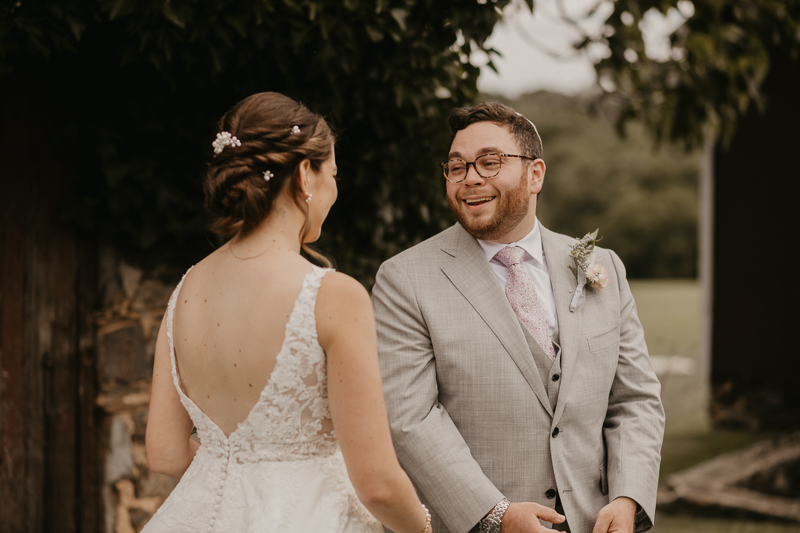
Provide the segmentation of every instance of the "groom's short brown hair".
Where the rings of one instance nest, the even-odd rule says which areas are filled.
[[[474,123],[486,121],[502,126],[507,127],[519,146],[523,153],[519,155],[541,158],[543,153],[542,142],[535,127],[529,120],[509,106],[496,102],[484,102],[471,107],[453,109],[449,115],[448,122],[451,135],[451,139],[455,137],[456,133]]]

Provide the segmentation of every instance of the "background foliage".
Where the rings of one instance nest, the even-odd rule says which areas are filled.
[[[486,50],[485,42],[508,1],[352,0],[331,3],[321,0],[43,0],[38,2],[18,1],[0,7],[0,83],[20,86],[52,115],[52,134],[73,140],[80,149],[71,163],[82,177],[74,199],[65,199],[64,215],[109,241],[133,264],[171,263],[184,267],[211,251],[220,241],[208,233],[200,189],[216,121],[233,103],[253,92],[273,90],[295,97],[326,116],[341,133],[337,151],[340,174],[340,198],[329,218],[319,247],[369,287],[380,261],[452,224],[437,166],[449,143],[444,119],[451,108],[475,101],[478,70],[468,59],[473,50]],[[547,148],[548,184],[541,205],[542,219],[554,229],[576,235],[599,226],[606,246],[618,249],[633,276],[692,276],[696,268],[696,155],[679,153],[668,146],[653,156],[642,133],[644,127],[662,141],[682,141],[689,147],[700,144],[705,123],[713,126],[726,138],[750,104],[769,105],[758,90],[776,53],[797,58],[800,0],[617,0],[599,35],[587,35],[575,47],[605,46],[608,54],[596,64],[602,95],[613,97],[612,118],[621,133],[632,120],[630,144],[621,144],[610,134],[609,123],[589,120],[584,103],[570,104],[540,95],[517,104],[541,126]],[[671,57],[657,62],[645,54],[640,23],[649,9],[665,13],[678,8],[689,17],[671,37]]]
[[[641,122],[629,123],[627,138],[620,138],[614,131],[615,109],[602,109],[602,113],[588,113],[592,100],[540,92],[508,102],[536,123],[543,140],[544,157],[547,167],[544,187],[536,211],[542,223],[552,230],[577,237],[599,228],[603,246],[615,250],[624,261],[630,278],[697,277],[698,193],[699,152],[689,152],[671,143],[655,149]]]
[[[37,88],[33,96],[49,107],[65,136],[81,138],[80,170],[85,179],[79,197],[68,203],[70,217],[101,232],[135,264],[192,263],[210,251],[217,241],[206,233],[199,186],[215,132],[215,121],[235,102],[256,91],[278,91],[298,99],[326,117],[341,134],[337,148],[341,197],[327,222],[320,248],[334,257],[341,268],[368,283],[382,260],[450,224],[437,164],[450,144],[444,119],[451,108],[474,101],[479,70],[469,63],[469,53],[484,46],[507,1],[365,0],[263,0],[248,2],[229,0],[60,0],[16,3],[0,9],[0,80]]]
[[[760,89],[776,56],[787,57],[796,62],[800,51],[800,0],[616,0],[601,35],[587,35],[575,46],[582,50],[598,43],[608,49],[608,55],[595,65],[601,87],[622,103],[618,125],[621,131],[628,119],[641,118],[657,139],[678,140],[691,147],[702,146],[705,125],[710,125],[717,138],[727,143],[734,133],[737,121],[743,117],[751,104],[762,108],[768,104]],[[675,9],[688,19],[670,36],[670,58],[653,59],[647,55],[641,29],[642,20],[650,9],[665,14]]]

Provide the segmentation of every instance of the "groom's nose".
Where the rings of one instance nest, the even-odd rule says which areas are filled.
[[[477,171],[475,163],[470,165],[468,165],[466,174],[463,183],[468,186],[479,185],[483,184],[485,180]]]

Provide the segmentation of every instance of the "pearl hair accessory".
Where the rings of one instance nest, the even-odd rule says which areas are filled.
[[[223,151],[225,147],[230,146],[237,147],[241,146],[241,141],[235,136],[233,136],[230,132],[224,131],[216,134],[216,140],[211,143],[214,149],[214,154],[217,155]]]
[[[272,177],[274,177],[274,175],[271,171],[267,170],[263,173],[264,180],[268,182],[269,182]]]
[[[291,135],[296,134],[301,132],[300,128],[296,125],[294,125],[291,130]]]

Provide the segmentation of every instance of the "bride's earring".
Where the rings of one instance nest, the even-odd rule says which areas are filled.
[[[309,193],[305,200],[308,204],[312,198],[313,194]]]

